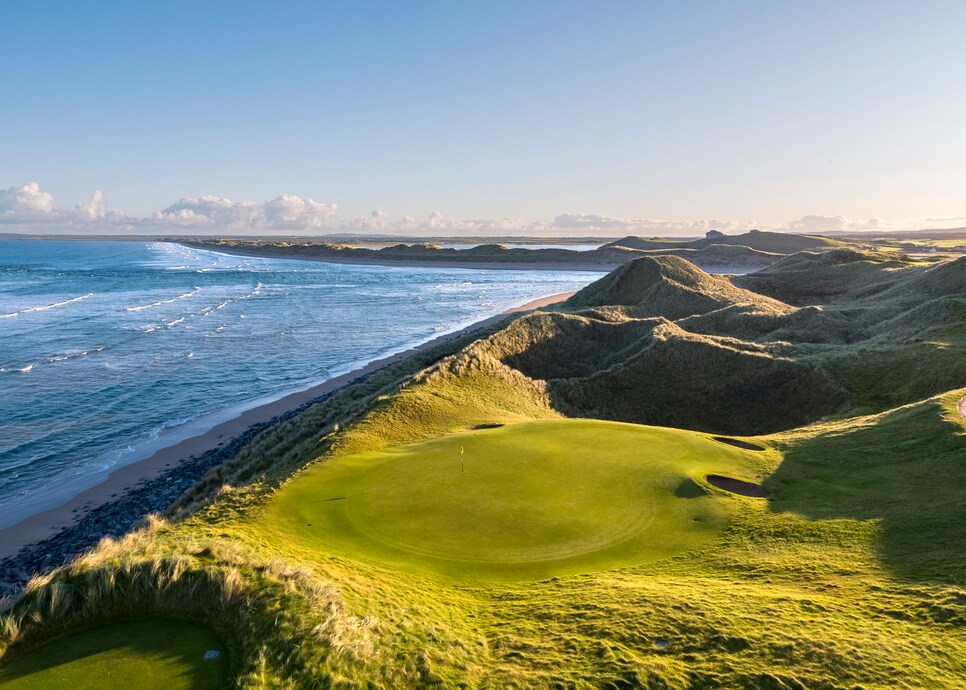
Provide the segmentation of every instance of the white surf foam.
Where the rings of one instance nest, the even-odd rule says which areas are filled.
[[[48,305],[33,307],[2,315],[0,315],[0,319],[15,317],[22,314],[45,311],[87,299],[94,296],[94,293],[88,293],[88,294]]]
[[[155,302],[150,304],[124,308],[124,311],[131,312],[139,311],[167,304],[199,294],[203,289],[199,287],[195,287],[192,291],[172,298]]]

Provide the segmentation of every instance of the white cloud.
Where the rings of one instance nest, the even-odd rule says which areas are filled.
[[[656,235],[669,236],[700,235],[713,228],[725,232],[741,232],[756,226],[752,220],[742,223],[717,219],[705,220],[689,220],[683,219],[669,220],[635,219],[618,218],[591,214],[574,214],[569,213],[556,216],[552,225],[556,230],[580,234],[615,234],[651,236]]]
[[[446,234],[472,236],[477,235],[518,235],[535,233],[539,234],[546,228],[540,223],[513,218],[474,220],[459,220],[446,218],[440,211],[433,211],[424,222],[418,223],[416,229],[427,234]]]
[[[155,225],[185,228],[196,228],[209,230],[279,232],[285,231],[294,233],[329,229],[337,219],[337,207],[333,204],[326,204],[288,194],[283,194],[270,201],[265,202],[237,201],[211,196],[183,199],[154,214],[152,220]]]
[[[31,182],[18,187],[13,187],[0,191],[0,225],[27,232],[49,233],[92,232],[117,231],[118,226],[129,231],[133,219],[122,211],[109,207],[102,192],[97,189],[89,202],[77,204],[73,209],[56,206],[51,194],[41,191],[38,183]]]
[[[0,192],[0,218],[6,219],[22,219],[41,218],[48,214],[54,212],[53,197],[49,194],[41,191],[38,183],[30,182],[18,187],[11,187]]]
[[[421,220],[411,216],[405,216],[393,222],[385,211],[377,210],[366,216],[343,222],[338,226],[337,231],[346,233],[395,234],[404,234],[412,236],[454,236],[521,235],[525,234],[538,235],[550,230],[547,226],[539,223],[512,218],[481,220],[460,220],[448,218],[438,211],[433,211],[425,218]]]
[[[107,204],[104,194],[101,190],[96,190],[89,202],[78,203],[75,207],[74,220],[80,223],[92,223],[101,222],[123,224],[131,224],[134,220],[121,210],[110,208]]]
[[[366,233],[381,234],[391,231],[391,223],[389,219],[389,214],[380,209],[371,212],[368,216],[364,216],[348,221],[342,222],[339,227],[339,231],[349,233]],[[400,223],[406,222],[412,220],[405,216]]]
[[[875,218],[864,220],[851,219],[841,216],[807,215],[799,219],[791,222],[779,229],[800,233],[842,232],[842,231],[857,232],[889,229],[881,219]]]
[[[937,218],[931,217],[925,219],[929,222],[944,223],[954,223],[959,222],[966,221],[966,216],[955,216],[951,217],[941,217]]]
[[[269,201],[238,201],[212,196],[182,199],[147,217],[135,218],[118,209],[111,208],[100,190],[95,191],[90,200],[71,207],[58,206],[51,195],[34,182],[0,190],[0,225],[5,231],[43,233],[140,233],[158,235],[170,233],[191,234],[324,234],[345,233],[469,237],[502,236],[589,236],[610,237],[626,235],[655,236],[699,236],[713,228],[729,234],[737,234],[754,228],[801,233],[880,231],[934,227],[936,222],[962,224],[963,217],[906,219],[889,223],[877,218],[861,220],[838,215],[807,215],[787,223],[714,219],[658,219],[624,218],[595,214],[561,213],[548,222],[509,218],[487,219],[451,219],[437,210],[422,219],[406,216],[395,219],[381,209],[348,221],[340,216],[336,205],[284,193]]]

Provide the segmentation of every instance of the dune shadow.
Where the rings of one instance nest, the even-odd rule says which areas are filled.
[[[747,497],[758,498],[766,498],[768,495],[767,491],[760,485],[729,477],[713,474],[709,474],[705,478],[711,485],[728,492]]]
[[[703,488],[690,478],[684,478],[679,484],[674,493],[675,497],[688,499],[691,498],[695,498],[707,495]]]
[[[763,484],[769,493],[769,508],[775,512],[793,512],[815,519],[848,518],[860,520],[880,520],[879,559],[896,577],[917,581],[966,582],[966,528],[966,434],[960,424],[947,418],[942,402],[930,400],[885,414],[873,424],[861,424],[817,436],[798,443],[785,452],[783,462]]]
[[[15,645],[0,662],[0,685],[48,672],[58,673],[57,669],[112,650],[125,649],[131,652],[132,657],[177,660],[195,677],[192,687],[220,687],[227,682],[228,652],[208,628],[195,624],[161,618],[150,618],[133,621],[115,622],[79,630],[63,638],[22,650]],[[63,668],[64,687],[84,687],[84,679],[74,679],[74,671]],[[205,653],[213,649],[219,652],[216,658],[206,659]],[[117,673],[124,673],[124,668],[117,668]]]
[[[721,436],[714,436],[712,440],[745,450],[754,451],[765,451],[766,447],[753,443],[737,439]]]

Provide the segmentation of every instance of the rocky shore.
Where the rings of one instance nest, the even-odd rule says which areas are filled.
[[[0,599],[17,593],[34,574],[45,574],[93,547],[105,536],[116,538],[128,532],[150,513],[163,512],[214,467],[234,457],[252,438],[268,428],[299,414],[308,407],[323,401],[342,388],[362,382],[383,367],[399,361],[419,350],[426,349],[493,324],[508,315],[545,307],[570,297],[573,293],[564,293],[535,300],[470,325],[459,331],[440,336],[411,350],[403,351],[372,362],[362,368],[330,380],[304,392],[295,394],[251,411],[252,417],[242,417],[208,433],[214,443],[218,429],[231,427],[235,430],[224,435],[225,441],[193,454],[187,454],[171,467],[117,490],[116,496],[88,508],[78,508],[71,524],[55,532],[50,536],[27,543],[15,553],[0,559]],[[244,425],[253,418],[263,420]],[[259,418],[259,411],[269,411]]]
[[[222,446],[188,458],[176,466],[153,478],[144,480],[119,494],[118,498],[95,507],[78,516],[74,523],[49,538],[23,547],[17,554],[0,559],[0,599],[17,593],[33,575],[47,573],[93,547],[105,536],[116,538],[128,532],[150,513],[163,512],[212,468],[232,458],[254,437],[266,429],[299,414],[306,408],[331,396],[330,391],[266,422],[255,424]],[[363,381],[369,374],[356,378],[352,383]]]

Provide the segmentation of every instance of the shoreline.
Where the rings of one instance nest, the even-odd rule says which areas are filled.
[[[255,248],[242,250],[219,247],[215,248],[186,241],[168,240],[159,240],[197,250],[233,256],[282,260],[307,261],[336,264],[409,268],[429,268],[473,270],[564,271],[608,273],[620,267],[623,263],[608,264],[588,262],[584,263],[534,262],[533,263],[500,261],[471,261],[391,259],[367,258],[363,259],[323,256],[305,256],[264,251]],[[746,274],[761,270],[768,266],[743,266],[735,264],[708,265],[701,263],[693,264],[706,273],[714,275]]]
[[[42,547],[43,543],[77,526],[97,511],[134,493],[136,489],[161,481],[170,482],[173,488],[180,486],[178,472],[192,460],[200,466],[193,468],[202,474],[225,458],[209,458],[209,463],[202,462],[206,456],[228,450],[240,440],[245,442],[253,435],[283,416],[293,414],[306,405],[380,369],[400,361],[414,354],[487,327],[511,315],[531,311],[564,301],[575,293],[569,292],[539,298],[471,323],[460,329],[439,335],[419,344],[378,358],[350,371],[302,390],[289,393],[272,401],[243,410],[236,416],[216,424],[205,432],[186,438],[159,449],[149,456],[122,466],[109,473],[104,480],[68,499],[60,505],[33,514],[14,524],[0,530],[0,596],[3,595],[3,570],[17,565],[16,556],[29,547]],[[44,551],[38,555],[42,567],[60,565],[61,560]],[[160,508],[145,511],[119,531],[125,532],[146,514]],[[19,571],[30,570],[29,564],[20,564]]]
[[[557,271],[588,271],[608,273],[623,264],[579,263],[561,263],[545,262],[519,263],[503,261],[482,261],[416,260],[406,259],[398,260],[373,258],[357,259],[342,257],[290,255],[266,251],[260,251],[256,248],[244,251],[219,247],[215,248],[186,241],[173,241],[169,243],[178,244],[193,249],[235,256],[288,260],[321,262],[325,263],[410,268],[452,268],[472,270],[514,270],[523,271],[534,270]]]

